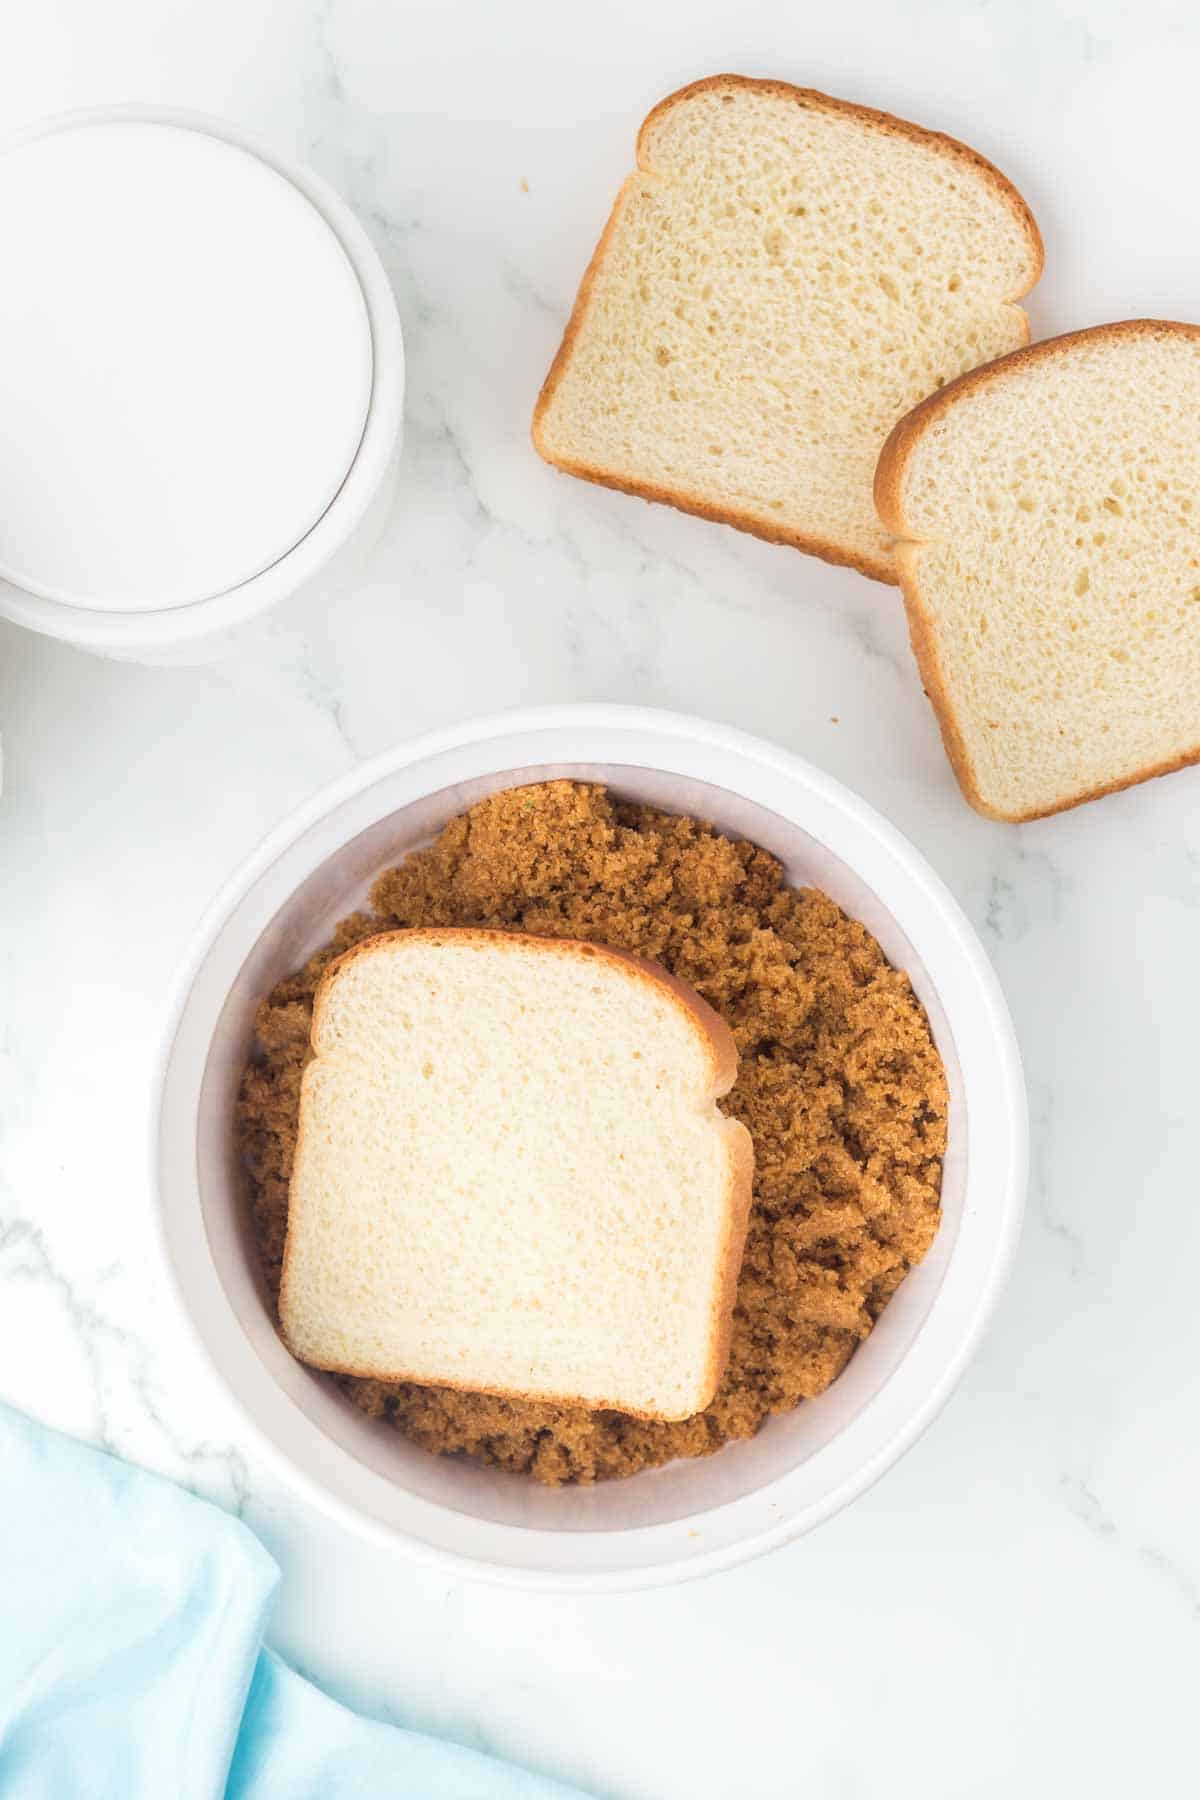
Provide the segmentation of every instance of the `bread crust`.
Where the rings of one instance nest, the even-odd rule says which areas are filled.
[[[438,926],[385,931],[358,943],[333,961],[326,970],[315,994],[310,1036],[314,1056],[302,1076],[300,1111],[293,1171],[299,1166],[308,1120],[306,1101],[310,1071],[321,1054],[324,1017],[331,985],[351,963],[397,942],[432,944],[470,941],[495,951],[583,956],[616,964],[631,976],[666,993],[687,1015],[707,1049],[711,1083],[700,1106],[713,1105],[733,1087],[740,1061],[732,1033],[721,1017],[692,988],[658,964],[619,949],[583,940],[553,938],[486,928]],[[702,1411],[714,1397],[727,1363],[732,1332],[732,1317],[752,1198],[754,1156],[751,1135],[741,1122],[721,1115],[729,1156],[729,1179],[726,1196],[726,1222],[713,1291],[704,1397],[693,1411]],[[622,1412],[633,1418],[671,1422],[694,1414],[642,1413],[617,1400],[586,1400],[571,1394],[551,1395],[440,1378],[436,1382],[418,1374],[321,1363],[327,1373],[490,1393],[508,1399]],[[290,1222],[283,1253],[278,1306],[281,1337],[291,1353],[304,1362],[289,1339],[285,1321],[293,1245]]]
[[[904,510],[904,485],[909,463],[926,430],[966,396],[1010,375],[1014,371],[1069,353],[1080,345],[1129,337],[1163,338],[1178,335],[1200,340],[1200,325],[1178,321],[1138,318],[1076,330],[1026,346],[960,376],[917,405],[893,429],[881,450],[874,481],[875,504],[883,525],[897,536],[896,565],[908,623],[909,635],[923,685],[937,718],[945,750],[965,799],[981,815],[1005,823],[1025,823],[1048,817],[1200,762],[1200,743],[1175,757],[1046,807],[1009,812],[990,803],[983,795],[945,681],[939,657],[937,626],[921,595],[918,570],[923,540],[912,536]]]
[[[688,491],[633,481],[597,466],[553,454],[541,433],[544,417],[567,367],[590,306],[592,291],[631,186],[640,176],[655,173],[645,153],[649,133],[668,111],[702,91],[750,90],[796,101],[798,105],[855,118],[886,135],[904,137],[964,164],[994,188],[1028,237],[1032,273],[1026,285],[1001,300],[1019,312],[1027,342],[1030,322],[1017,303],[1035,286],[1044,266],[1044,247],[1039,228],[1027,203],[1009,179],[981,154],[951,136],[871,108],[776,79],[720,74],[696,80],[664,98],[646,115],[635,140],[637,172],[624,180],[582,280],[561,342],[544,381],[533,414],[531,440],[543,460],[569,474],[624,493],[739,529],[766,541],[796,549],[836,565],[849,567],[884,584],[896,585],[898,576],[893,564],[823,539],[768,523],[746,513],[713,504]]]

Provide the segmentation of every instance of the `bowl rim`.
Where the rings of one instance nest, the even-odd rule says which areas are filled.
[[[944,1407],[978,1346],[1012,1266],[1024,1213],[1028,1163],[1028,1109],[1018,1041],[998,978],[974,929],[941,877],[898,829],[844,785],[793,753],[731,726],[665,710],[605,703],[569,703],[501,711],[407,739],[331,781],[294,809],[227,878],[198,922],[176,974],[158,1048],[150,1097],[148,1148],[156,1239],[179,1311],[202,1357],[239,1416],[258,1454],[279,1479],[321,1513],[378,1545],[400,1550],[445,1573],[526,1591],[588,1593],[631,1591],[698,1578],[754,1559],[803,1535],[859,1497],[916,1442]],[[821,1500],[710,1550],[620,1569],[564,1571],[499,1564],[426,1542],[363,1511],[327,1488],[269,1434],[229,1379],[194,1315],[171,1239],[162,1169],[164,1105],[176,1043],[197,977],[230,915],[281,855],[316,824],[382,778],[445,752],[475,747],[515,733],[632,729],[746,758],[794,782],[874,838],[933,909],[974,989],[973,998],[991,1044],[998,1132],[988,1170],[996,1206],[990,1252],[968,1317],[958,1322],[945,1357],[918,1400],[908,1402],[868,1456],[841,1474]],[[845,1439],[882,1400],[926,1339],[937,1307],[936,1295],[925,1321],[880,1393],[832,1443]],[[513,1538],[541,1536],[537,1528],[502,1526]],[[638,1528],[642,1535],[671,1532],[669,1524]],[[562,753],[546,762],[572,760]]]
[[[176,607],[136,612],[96,609],[47,598],[6,580],[0,580],[0,617],[87,649],[116,652],[157,650],[190,644],[253,619],[307,583],[353,536],[391,466],[402,431],[405,372],[403,336],[396,299],[379,254],[350,206],[330,183],[303,162],[279,152],[269,139],[228,119],[190,108],[130,102],[80,107],[45,116],[0,136],[0,154],[46,136],[98,124],[140,123],[166,125],[216,138],[268,165],[303,196],[324,220],[344,250],[362,293],[368,316],[372,354],[371,392],[362,436],[348,471],[326,509],[297,542],[266,569],[227,590]]]

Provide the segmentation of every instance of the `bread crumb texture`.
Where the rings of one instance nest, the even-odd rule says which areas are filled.
[[[244,1075],[236,1116],[255,1233],[269,1291],[278,1294],[299,1103],[316,984],[333,957],[379,931],[425,925],[480,926],[597,941],[656,960],[699,992],[731,1026],[741,1058],[737,1083],[721,1105],[750,1129],[755,1151],[754,1198],[737,1299],[729,1368],[707,1410],[675,1424],[405,1383],[336,1377],[349,1399],[435,1453],[456,1453],[554,1485],[623,1476],[755,1434],[766,1418],[820,1393],[837,1377],[907,1272],[927,1251],[937,1230],[947,1104],[945,1076],[924,1015],[905,975],[891,968],[872,936],[817,890],[789,891],[774,857],[746,842],[733,842],[693,819],[623,802],[596,785],[557,781],[497,793],[450,823],[433,844],[378,878],[368,911],[345,919],[329,944],[270,994],[258,1010],[256,1053]]]
[[[285,1341],[299,1359],[326,1371],[606,1408],[664,1420],[686,1419],[711,1402],[723,1369],[752,1188],[750,1134],[716,1105],[736,1074],[737,1050],[724,1021],[659,966],[597,944],[516,932],[429,928],[379,934],[340,958],[317,992],[292,1173],[279,1316]]]
[[[1027,341],[1026,316],[1015,304],[1041,273],[1041,239],[1023,201],[996,170],[961,144],[890,117],[785,84],[718,76],[669,98],[649,116],[638,141],[638,169],[621,191],[535,415],[534,439],[542,455],[572,472],[648,494],[895,580],[890,538],[874,511],[871,480],[883,441],[897,420],[942,383]]]
[[[915,644],[969,799],[1005,819],[1037,816],[1180,764],[1200,749],[1200,329],[1138,321],[1054,339],[974,377],[916,417],[891,498],[892,521],[915,541],[901,550],[903,582]]]

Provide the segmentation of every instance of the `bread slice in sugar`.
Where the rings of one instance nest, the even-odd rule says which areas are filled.
[[[280,1299],[284,1338],[297,1357],[321,1369],[610,1408],[663,1420],[687,1417],[709,1404],[723,1372],[750,1200],[752,1156],[749,1134],[715,1105],[736,1078],[737,1053],[728,1028],[696,994],[655,965],[594,945],[483,930],[416,929],[371,938],[332,965],[317,993],[312,1030],[314,1057],[304,1074]]]
[[[724,522],[894,582],[891,543],[871,503],[873,470],[889,429],[919,400],[961,372],[1028,341],[1028,324],[1016,301],[1031,289],[1043,267],[1040,235],[1024,200],[991,163],[953,139],[875,111],[785,84],[722,74],[683,89],[651,111],[637,138],[637,171],[625,182],[586,275],[535,411],[532,437],[541,456],[571,473]]]
[[[901,539],[898,560],[914,649],[963,793],[975,808],[998,819],[1023,820],[1049,814],[1200,759],[1200,327],[1142,319],[1094,328],[1041,343],[968,375],[915,410],[893,433],[878,464],[876,491],[881,518]]]

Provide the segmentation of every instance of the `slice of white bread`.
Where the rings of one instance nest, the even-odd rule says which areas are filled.
[[[903,540],[896,550],[914,650],[964,795],[981,813],[1011,821],[1037,818],[1200,759],[1200,326],[1142,320],[1092,328],[1038,344],[966,376],[919,407],[895,429],[880,458],[875,491],[882,520]]]
[[[686,1418],[709,1404],[724,1370],[750,1200],[753,1155],[749,1133],[715,1105],[736,1078],[737,1052],[729,1029],[699,997],[656,965],[595,945],[483,929],[402,930],[367,940],[334,963],[317,992],[312,1028],[313,1058],[304,1074],[280,1298],[282,1335],[297,1358],[326,1370],[616,1409],[648,1418]]]
[[[624,184],[581,286],[571,319],[534,411],[533,442],[543,458],[573,474],[730,524],[894,582],[891,544],[871,501],[878,452],[893,424],[923,397],[956,375],[1028,341],[1027,317],[1016,304],[1042,272],[1042,245],[1036,225],[1021,196],[989,162],[957,141],[881,113],[780,82],[721,75],[685,87],[652,110],[637,136],[637,171]]]

